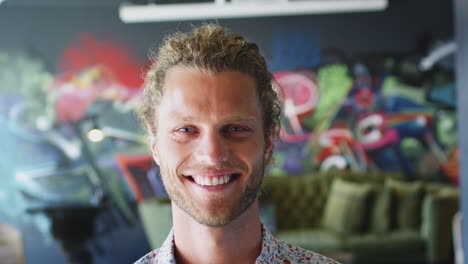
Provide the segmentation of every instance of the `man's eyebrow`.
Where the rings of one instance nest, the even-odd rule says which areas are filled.
[[[180,113],[176,111],[173,111],[169,113],[167,117],[171,120],[177,121],[188,122],[193,122],[197,119],[195,117],[191,116],[187,116]]]
[[[227,123],[232,122],[244,121],[245,122],[255,122],[258,120],[253,116],[247,116],[241,115],[237,115],[224,119],[226,120],[222,120]],[[172,117],[179,120],[179,121],[186,122],[193,122],[197,120],[198,119],[192,116],[181,116],[177,114],[174,114]]]
[[[240,116],[235,116],[227,119],[226,121],[229,122],[246,121],[247,122],[255,122],[258,120],[255,117],[251,116],[242,116],[238,115]]]
[[[177,116],[175,117],[178,118],[182,121],[185,122],[192,122],[196,119],[190,116],[188,117],[183,117]]]

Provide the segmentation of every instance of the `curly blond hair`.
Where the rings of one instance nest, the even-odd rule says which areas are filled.
[[[152,133],[156,133],[157,129],[155,125],[157,119],[156,110],[163,95],[163,84],[168,70],[175,66],[181,66],[208,71],[214,73],[225,71],[238,71],[249,75],[254,78],[261,107],[265,137],[272,135],[277,136],[279,126],[280,106],[277,93],[273,90],[272,81],[272,75],[268,70],[264,58],[260,55],[258,46],[254,43],[248,41],[239,34],[232,33],[218,25],[208,24],[193,29],[191,33],[176,32],[164,40],[158,51],[151,53],[150,57],[152,64],[145,77],[143,104],[137,114],[144,127]]]

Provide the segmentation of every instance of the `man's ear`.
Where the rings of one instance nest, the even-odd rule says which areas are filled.
[[[152,156],[155,161],[156,162],[159,167],[160,165],[160,161],[159,156],[157,150],[156,138],[156,134],[152,129],[148,129],[149,132],[150,146],[152,152]]]
[[[274,143],[275,133],[271,132],[265,139],[265,157],[271,157],[274,145]]]

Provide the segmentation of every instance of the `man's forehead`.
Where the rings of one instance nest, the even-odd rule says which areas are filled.
[[[194,121],[202,117],[208,118],[213,115],[217,119],[242,120],[254,120],[259,117],[260,105],[256,92],[256,85],[251,77],[239,72],[221,72],[213,74],[191,69],[183,68],[173,68],[167,78],[164,86],[165,90],[158,112],[164,112],[165,117],[170,118],[188,121]]]

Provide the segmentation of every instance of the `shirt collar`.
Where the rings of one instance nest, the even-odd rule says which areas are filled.
[[[175,264],[175,258],[174,251],[175,253],[174,233],[172,228],[168,236],[162,245],[159,250],[159,254],[158,263],[154,263],[157,264],[164,264],[168,263]]]
[[[267,230],[263,224],[262,227],[262,249],[260,254],[255,263],[271,263],[272,260],[274,260],[278,251],[278,244],[276,240],[268,229]],[[159,258],[158,263],[171,263],[175,264],[175,258],[174,254],[175,250],[174,235],[173,228],[159,250]]]
[[[262,226],[262,249],[260,254],[256,261],[256,263],[272,263],[272,262],[276,257],[277,252],[279,251],[278,242],[273,236],[269,230],[263,225]]]

